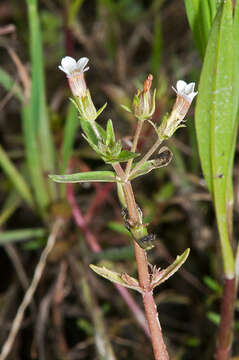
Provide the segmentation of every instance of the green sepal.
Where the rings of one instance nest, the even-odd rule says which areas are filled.
[[[97,112],[97,117],[99,117],[99,115],[103,112],[107,105],[107,103],[105,103]]]
[[[106,145],[110,147],[114,146],[115,142],[115,136],[114,131],[113,124],[111,120],[108,120],[107,125],[106,134],[107,136],[106,141]]]
[[[132,111],[128,106],[121,104],[120,106],[126,111],[130,113],[132,113]]]

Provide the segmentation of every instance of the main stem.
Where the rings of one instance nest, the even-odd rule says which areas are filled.
[[[134,247],[139,279],[139,283],[143,291],[142,293],[145,312],[151,336],[152,343],[154,354],[155,360],[168,360],[169,356],[164,342],[161,328],[160,323],[158,317],[157,309],[156,305],[154,301],[153,294],[150,284],[150,276],[148,266],[147,255],[145,250],[143,249],[134,241]],[[136,225],[140,223],[139,215],[132,187],[130,182],[124,182],[122,185],[129,215],[129,219],[132,224]],[[114,164],[114,168],[118,176],[123,180],[124,178],[124,172],[121,167],[119,163]]]

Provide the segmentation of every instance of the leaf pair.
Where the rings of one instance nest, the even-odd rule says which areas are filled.
[[[94,271],[99,275],[107,279],[112,282],[137,291],[143,294],[144,290],[140,286],[138,280],[132,277],[125,273],[119,273],[110,270],[104,267],[99,267],[91,264],[90,267]],[[190,249],[186,249],[182,255],[178,255],[175,261],[169,266],[165,269],[161,270],[159,269],[153,268],[152,278],[151,279],[151,290],[152,290],[159,285],[164,282],[174,274],[183,264],[186,260],[189,254]]]

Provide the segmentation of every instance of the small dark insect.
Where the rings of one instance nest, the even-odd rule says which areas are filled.
[[[148,234],[148,235],[137,240],[138,243],[143,249],[148,250],[152,249],[155,245],[156,235],[154,234]]]

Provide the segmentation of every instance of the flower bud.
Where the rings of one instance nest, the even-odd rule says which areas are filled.
[[[156,93],[154,90],[153,99],[152,97],[150,89],[152,84],[153,76],[150,74],[147,78],[144,83],[144,87],[142,91],[138,90],[138,91],[134,98],[133,103],[133,111],[135,116],[141,121],[149,120],[152,116],[155,110],[155,97]]]

